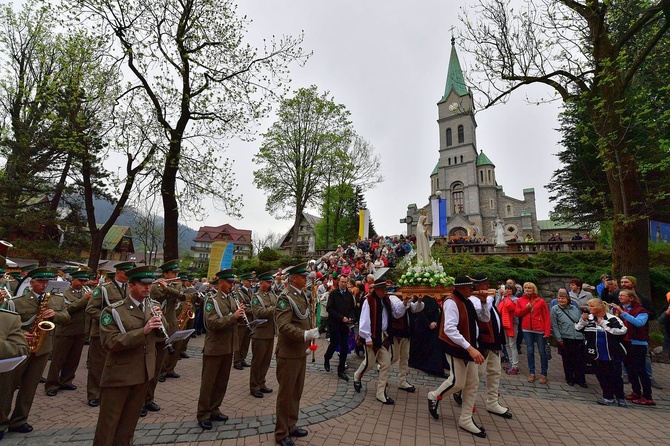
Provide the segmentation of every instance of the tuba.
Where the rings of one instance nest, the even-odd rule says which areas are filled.
[[[49,331],[53,330],[56,327],[54,323],[45,319],[43,315],[48,309],[48,304],[52,294],[50,293],[46,293],[43,299],[33,322],[28,332],[33,336],[28,343],[30,353],[33,354],[39,352],[45,339],[45,338]]]
[[[194,292],[186,294],[186,298],[182,304],[181,310],[177,318],[177,322],[178,330],[183,330],[187,323],[189,319],[195,319],[195,314],[192,310],[192,300],[195,293],[195,289]]]

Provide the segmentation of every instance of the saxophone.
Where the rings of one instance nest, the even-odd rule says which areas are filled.
[[[47,333],[55,328],[55,324],[52,322],[45,319],[43,315],[48,309],[48,304],[52,294],[50,293],[46,293],[40,305],[36,314],[35,319],[28,331],[33,336],[28,343],[30,353],[33,354],[39,352],[46,337]]]
[[[182,305],[181,311],[177,317],[177,325],[179,331],[183,330],[187,323],[189,319],[195,319],[195,313],[191,309],[192,305],[191,305],[193,297],[195,293],[188,293]]]

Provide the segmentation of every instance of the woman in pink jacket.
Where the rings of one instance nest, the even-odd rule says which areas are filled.
[[[537,345],[541,361],[541,375],[539,379],[540,384],[547,384],[548,360],[546,350],[546,339],[551,335],[551,322],[549,310],[545,300],[538,296],[537,286],[530,282],[526,282],[523,286],[524,293],[518,300],[516,305],[515,314],[517,317],[522,318],[521,322],[524,340],[527,346],[527,355],[529,371],[528,382],[535,382],[535,369],[534,346]]]

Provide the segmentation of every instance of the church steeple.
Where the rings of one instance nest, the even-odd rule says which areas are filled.
[[[455,46],[455,40],[452,36],[451,43],[451,51],[447,77],[444,94],[442,98],[438,103],[438,104],[446,101],[450,93],[453,91],[460,96],[464,96],[468,94],[468,89],[465,83],[464,78],[458,57]]]

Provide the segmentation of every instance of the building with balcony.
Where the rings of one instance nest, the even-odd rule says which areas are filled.
[[[209,265],[210,255],[212,243],[219,241],[233,243],[234,245],[234,260],[244,260],[252,257],[252,230],[238,229],[229,224],[214,227],[210,226],[203,226],[199,228],[196,238],[193,240],[196,245],[191,246],[194,268],[198,269]]]

